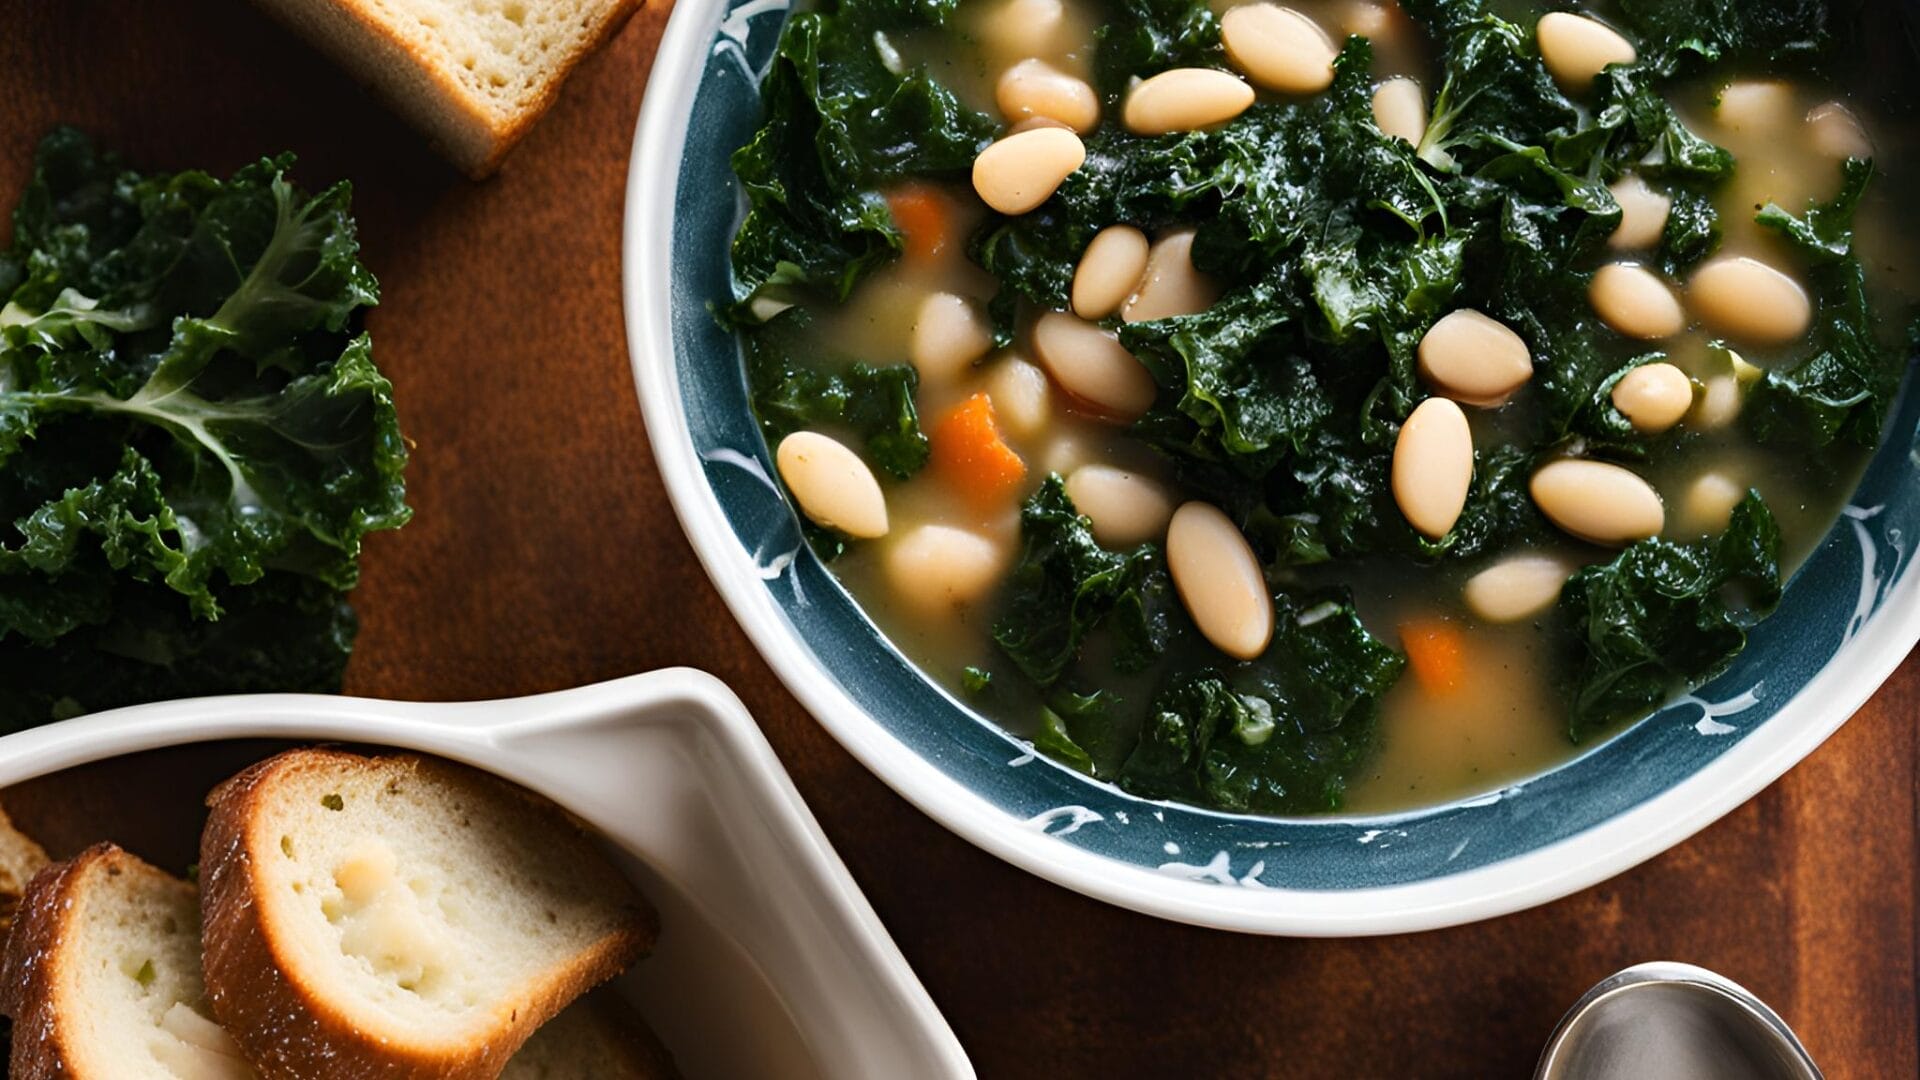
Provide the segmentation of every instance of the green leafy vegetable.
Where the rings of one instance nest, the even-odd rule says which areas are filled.
[[[375,369],[367,337],[353,332],[358,311],[377,299],[377,286],[359,259],[345,184],[305,198],[284,177],[290,158],[266,159],[223,181],[199,172],[141,177],[124,171],[77,132],[61,129],[41,144],[32,181],[14,217],[14,245],[0,260],[0,280],[14,283],[0,307],[0,725],[11,726],[157,697],[235,690],[336,690],[355,627],[341,596],[356,584],[363,536],[407,521],[402,472],[407,457],[387,380]]]
[[[1697,685],[1720,673],[1745,644],[1747,622],[1769,612],[1780,597],[1779,534],[1774,519],[1756,493],[1748,493],[1719,537],[1686,545],[1656,538],[1633,544],[1608,563],[1581,569],[1564,586],[1559,609],[1573,631],[1564,639],[1572,689],[1569,733],[1576,742],[1627,718],[1646,714],[1683,686]]]
[[[749,381],[756,411],[770,444],[775,445],[788,434],[810,428],[848,428],[861,439],[875,464],[898,478],[909,478],[925,465],[931,449],[919,425],[914,395],[919,376],[909,364],[879,368],[863,363],[853,363],[836,373],[797,363],[787,352],[758,337],[750,337],[747,350]]]
[[[1274,644],[1261,660],[1231,673],[1203,670],[1181,674],[1156,698],[1143,735],[1122,768],[1118,783],[1128,791],[1145,797],[1197,802],[1229,810],[1268,813],[1300,813],[1338,808],[1348,775],[1372,746],[1377,702],[1402,671],[1404,659],[1366,632],[1344,594],[1326,594],[1298,599],[1282,594],[1276,597],[1278,619]]]

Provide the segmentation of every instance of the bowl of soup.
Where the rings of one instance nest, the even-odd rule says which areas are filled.
[[[1905,6],[1834,3],[1765,11],[1651,0],[1572,10],[1454,1],[841,0],[810,6],[713,0],[676,9],[639,120],[628,197],[625,288],[634,371],[657,463],[705,569],[772,666],[832,734],[910,801],[972,841],[1051,880],[1138,910],[1214,926],[1288,934],[1395,933],[1486,917],[1564,896],[1665,849],[1754,794],[1843,724],[1920,637],[1907,542],[1917,524],[1915,402],[1903,390],[1920,218],[1896,194],[1913,164]]]

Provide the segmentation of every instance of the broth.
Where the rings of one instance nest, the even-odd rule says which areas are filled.
[[[1457,692],[1438,693],[1405,674],[1380,701],[1378,746],[1350,778],[1344,809],[1357,813],[1389,812],[1480,794],[1542,772],[1591,747],[1568,739],[1563,687],[1556,683],[1538,618],[1500,625],[1476,617],[1461,597],[1470,577],[1514,552],[1502,549],[1482,558],[1425,564],[1384,557],[1341,558],[1325,565],[1267,570],[1275,588],[1346,585],[1364,626],[1397,648],[1396,628],[1431,619],[1467,629],[1466,678]],[[1022,737],[1034,737],[1046,698],[1021,680],[996,679],[990,701],[967,696],[968,669],[1012,670],[989,635],[998,607],[992,592],[958,605],[916,594],[929,587],[894,565],[903,545],[923,526],[950,526],[987,539],[1002,575],[1014,564],[1021,544],[1020,505],[1049,475],[1096,463],[1117,466],[1169,493],[1178,492],[1173,469],[1139,439],[1074,402],[1056,385],[1048,387],[1042,425],[1000,433],[1028,467],[1017,497],[984,504],[960,498],[934,468],[885,486],[890,529],[885,538],[851,545],[832,568],[888,638],[938,680]],[[1708,506],[1709,474],[1760,494],[1780,525],[1782,573],[1799,566],[1830,528],[1870,453],[1838,444],[1818,452],[1756,442],[1729,420],[1714,421],[1699,401],[1641,471],[1667,507],[1664,537],[1679,540],[1715,535],[1724,525],[1727,506]],[[1796,252],[1752,220],[1753,209],[1770,201],[1795,210],[1838,189],[1838,162],[1806,141],[1803,117],[1834,96],[1813,86],[1787,86],[1761,120],[1732,124],[1716,102],[1728,82],[1724,74],[1680,86],[1669,98],[1691,130],[1733,152],[1739,165],[1714,200],[1724,232],[1717,256],[1753,256],[1803,281],[1808,268]],[[921,303],[931,293],[952,293],[984,307],[998,286],[955,242],[934,259],[896,261],[868,275],[841,306],[814,303],[790,331],[789,351],[829,367],[853,361],[889,366],[907,360]],[[1069,74],[1092,77],[1094,9],[1069,2],[1056,29],[1008,42],[995,18],[1023,0],[966,0],[952,35],[923,30],[889,40],[904,63],[925,66],[970,106],[993,114],[998,73],[1019,59],[1037,55]],[[1386,0],[1305,0],[1291,5],[1332,33],[1369,36],[1376,79],[1408,75],[1431,88],[1434,72],[1419,29]],[[1912,224],[1891,196],[1900,175],[1881,153],[1879,178],[1855,221],[1879,309],[1911,300],[1906,272]],[[1154,671],[1121,676],[1107,660],[1113,642],[1097,630],[1080,662],[1131,707],[1114,721],[1129,733],[1143,721],[1157,678],[1188,663],[1219,663],[1219,655],[1189,633]],[[1031,311],[1024,311],[1015,345],[955,375],[921,377],[915,400],[923,424],[937,419],[977,394],[998,398],[1000,365],[1031,360]],[[1667,342],[1615,344],[1620,360],[1657,348],[1699,384],[1737,379],[1735,362],[1696,321]],[[1502,408],[1465,410],[1478,448],[1495,445],[1527,426],[1538,407],[1523,393]],[[1577,566],[1609,561],[1616,552],[1556,532],[1530,549]],[[985,213],[970,189],[952,184],[940,193],[961,215],[954,235],[967,236]],[[1739,358],[1764,370],[1800,358],[1804,342],[1773,348],[1739,348]],[[1217,13],[1238,6],[1237,0],[1213,0]]]

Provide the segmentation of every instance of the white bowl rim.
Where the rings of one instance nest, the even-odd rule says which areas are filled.
[[[1597,884],[1669,849],[1744,803],[1817,748],[1867,701],[1920,639],[1920,573],[1900,577],[1879,609],[1821,670],[1759,729],[1674,786],[1573,836],[1476,869],[1398,885],[1352,889],[1236,888],[1171,876],[1079,849],[992,805],[900,742],[818,667],[798,643],[724,516],[694,452],[675,378],[677,362],[670,318],[671,228],[684,139],[710,37],[727,0],[680,0],[663,35],[639,115],[629,168],[624,220],[622,283],[630,358],[650,444],[676,514],[709,578],[768,664],[830,734],[893,790],[953,832],[1013,865],[1083,894],[1142,913],[1201,926],[1261,934],[1320,937],[1396,934],[1442,928],[1525,910]]]

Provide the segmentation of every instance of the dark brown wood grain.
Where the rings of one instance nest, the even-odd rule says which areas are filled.
[[[354,693],[414,699],[478,698],[551,689],[681,663],[724,677],[750,705],[814,811],[986,1077],[1524,1077],[1559,1013],[1592,982],[1627,963],[1666,957],[1718,968],[1776,1004],[1835,1078],[1916,1076],[1914,714],[1920,706],[1920,662],[1911,661],[1844,730],[1790,776],[1698,837],[1612,882],[1527,914],[1445,932],[1361,942],[1265,940],[1167,924],[1087,900],[997,862],[924,818],[862,769],[779,687],[707,584],[667,505],[652,465],[629,378],[618,287],[621,208],[631,133],[665,9],[646,12],[572,80],[561,100],[490,183],[467,183],[338,71],[240,0],[147,3],[0,1],[0,206],[14,202],[34,142],[56,120],[80,123],[145,166],[229,168],[263,152],[295,149],[306,185],[351,178],[366,248],[385,298],[369,322],[416,451],[409,477],[417,520],[401,533],[373,538],[357,603],[365,623],[349,686]]]

